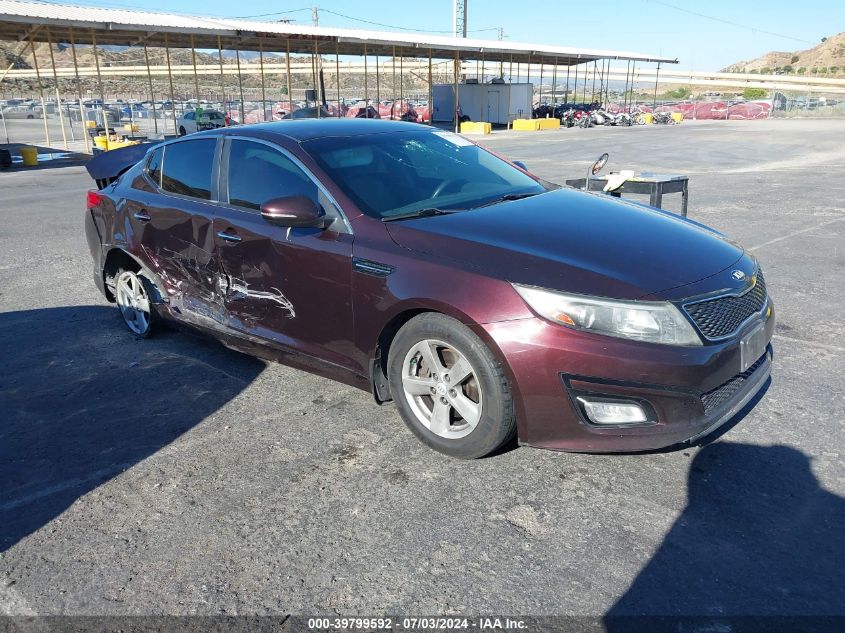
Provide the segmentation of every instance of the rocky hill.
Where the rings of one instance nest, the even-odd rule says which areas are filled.
[[[769,52],[753,60],[741,61],[724,68],[722,72],[756,73],[763,74],[779,73],[794,74],[811,74],[835,77],[845,75],[845,32],[825,38],[819,45],[809,49],[790,52]]]

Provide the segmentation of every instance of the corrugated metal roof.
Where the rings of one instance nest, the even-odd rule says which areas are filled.
[[[219,37],[224,49],[259,50],[259,40],[265,50],[282,50],[289,41],[292,52],[314,52],[315,42],[321,53],[363,55],[365,43],[369,54],[391,54],[394,46],[400,56],[426,56],[430,53],[437,58],[452,58],[458,53],[462,59],[479,59],[567,65],[602,59],[616,59],[654,62],[677,63],[676,59],[637,53],[487,40],[311,26],[266,21],[205,17],[131,10],[10,0],[0,0],[0,39],[23,39],[30,35],[37,41],[45,41],[47,25],[53,41],[69,41],[72,30],[76,43],[91,43],[93,29],[98,43],[131,45],[145,42],[150,45],[163,45],[166,32],[170,46],[190,46],[191,35],[197,48],[217,48]]]

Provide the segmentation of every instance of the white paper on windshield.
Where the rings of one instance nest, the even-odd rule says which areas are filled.
[[[432,133],[458,147],[464,147],[473,145],[473,143],[457,134],[451,132],[445,131],[436,131]]]

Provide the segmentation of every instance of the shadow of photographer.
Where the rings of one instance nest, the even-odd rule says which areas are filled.
[[[827,619],[845,614],[845,500],[821,488],[811,469],[810,459],[800,451],[786,446],[760,446],[720,441],[705,447],[694,458],[689,471],[688,504],[654,555],[629,588],[604,617],[608,631],[667,630],[656,625],[661,617],[697,620],[744,618],[760,624],[763,630],[778,630],[778,618],[812,616],[803,624],[833,622]]]
[[[115,308],[103,306],[70,306],[0,313],[0,349],[4,349],[4,368],[0,378],[0,398],[3,420],[0,429],[0,551],[4,551],[63,512],[76,499],[149,456],[194,427],[238,395],[264,369],[264,362],[229,350],[210,340],[165,332],[154,341],[137,341],[126,331]]]

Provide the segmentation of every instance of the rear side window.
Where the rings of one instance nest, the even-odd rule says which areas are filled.
[[[161,183],[161,188],[169,192],[206,200],[211,200],[212,175],[216,143],[216,139],[200,139],[171,143],[165,147]]]
[[[259,211],[262,204],[275,198],[291,196],[307,196],[319,205],[317,186],[293,161],[277,150],[260,143],[233,139],[229,156],[228,188],[229,204]]]
[[[163,147],[159,147],[152,152],[148,160],[146,168],[146,172],[148,176],[157,186],[161,187],[161,165],[164,149]]]

